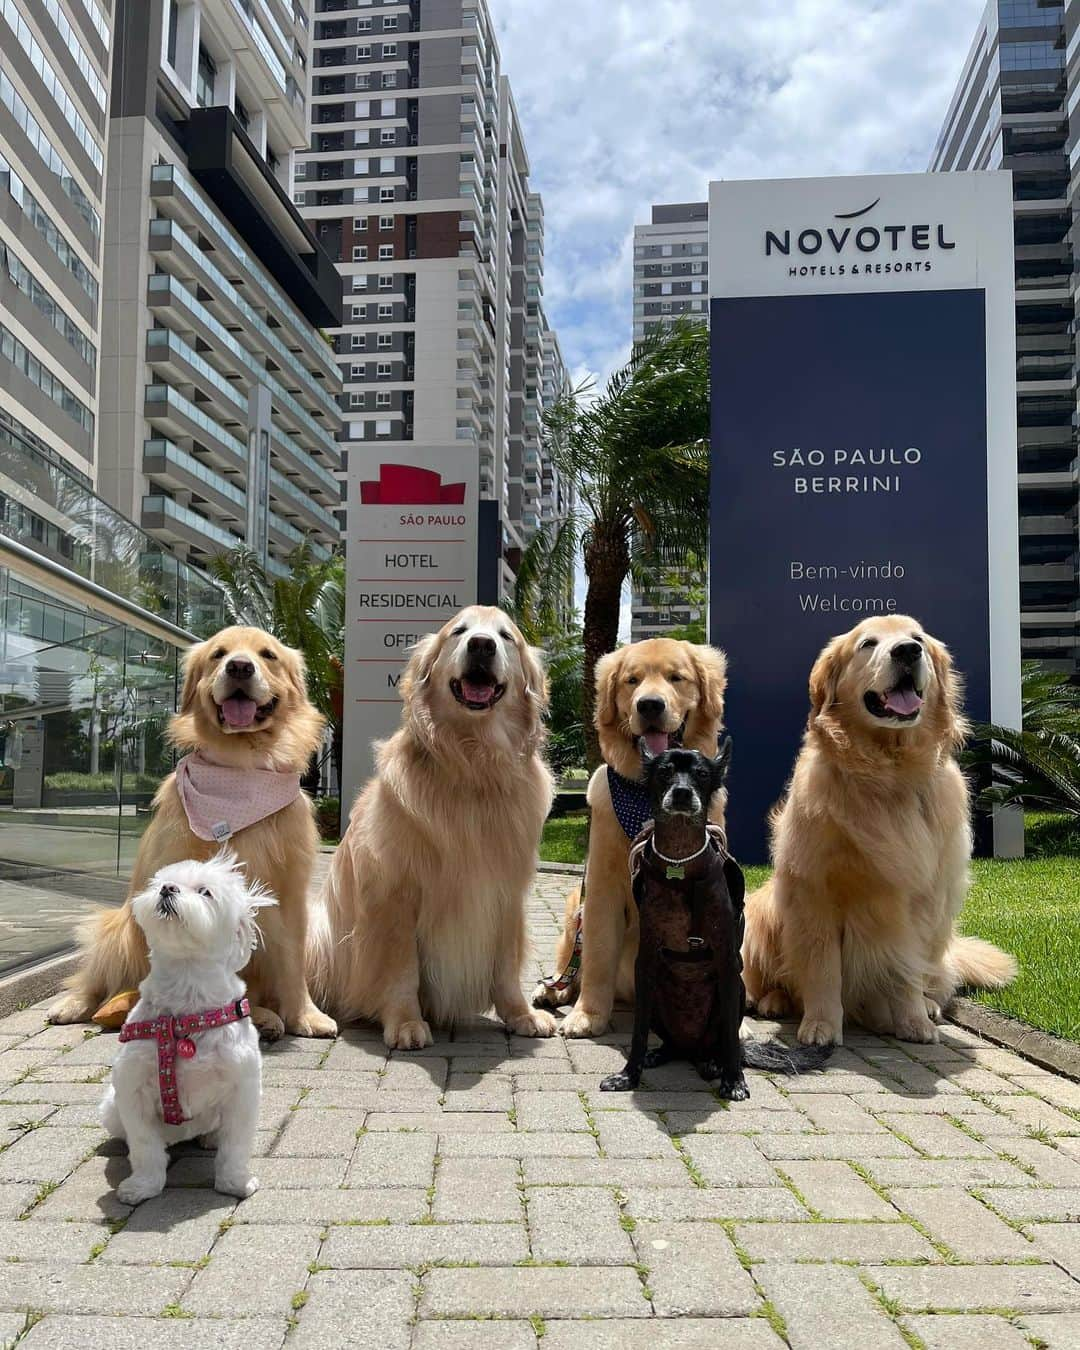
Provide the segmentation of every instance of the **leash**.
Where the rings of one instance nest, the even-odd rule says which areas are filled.
[[[119,1039],[121,1043],[137,1040],[157,1040],[157,1050],[159,1086],[164,1122],[173,1125],[183,1124],[186,1118],[180,1104],[175,1062],[177,1057],[189,1060],[196,1055],[197,1047],[191,1036],[199,1032],[224,1026],[249,1017],[251,1011],[248,997],[242,997],[231,1004],[204,1012],[174,1017],[166,1014],[149,1021],[125,1022],[120,1031]]]

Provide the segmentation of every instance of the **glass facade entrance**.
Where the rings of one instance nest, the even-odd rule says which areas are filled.
[[[0,426],[0,975],[71,944],[76,924],[96,902],[119,903],[156,788],[175,760],[164,739],[167,721],[176,704],[181,656],[193,636],[207,635],[225,622],[220,591],[202,575],[184,566],[11,428]]]

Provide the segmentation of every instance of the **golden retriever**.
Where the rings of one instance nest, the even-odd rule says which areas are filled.
[[[213,764],[243,770],[272,770],[300,776],[320,744],[324,720],[307,699],[303,656],[257,628],[231,627],[186,652],[180,708],[168,727],[171,742],[183,751],[197,751]],[[255,1022],[264,1036],[277,1037],[285,1030],[301,1036],[333,1036],[337,1026],[311,1002],[304,975],[308,886],[319,841],[309,799],[301,792],[287,806],[233,834],[229,841],[251,881],[260,881],[274,893],[279,905],[260,911],[258,922],[262,940],[244,971]],[[85,924],[80,937],[84,958],[65,995],[49,1010],[50,1021],[68,1023],[88,1020],[104,1000],[135,987],[148,972],[145,938],[132,916],[131,901],[160,867],[188,859],[207,860],[220,846],[193,833],[172,773],[164,780],[154,798],[154,814],[139,844],[126,903],[118,909],[100,909]]]
[[[542,983],[533,994],[536,1005],[577,1002],[559,1029],[568,1037],[598,1036],[608,1028],[615,999],[633,1003],[638,924],[628,863],[631,842],[617,819],[609,790],[608,765],[623,778],[638,781],[642,771],[638,739],[644,737],[654,755],[675,742],[715,758],[724,709],[726,658],[721,650],[680,640],[661,638],[634,643],[607,654],[597,663],[595,721],[604,762],[592,775],[586,794],[591,816],[582,923],[581,967],[568,988],[557,992]],[[581,891],[575,890],[567,898],[563,932],[556,945],[555,972],[565,971],[574,948]],[[716,793],[709,819],[723,826],[726,793]]]
[[[549,1037],[556,1027],[551,1014],[530,1009],[520,987],[527,947],[525,902],[535,869],[539,839],[553,797],[553,779],[542,757],[547,688],[543,667],[512,622],[498,609],[472,605],[415,646],[401,681],[403,709],[400,728],[377,748],[377,771],[358,797],[312,921],[309,976],[315,995],[342,1020],[364,1018],[380,1023],[387,1047],[419,1050],[432,1042],[431,1022],[447,1025],[493,1008],[514,1034]]]
[[[967,785],[954,756],[968,729],[960,712],[962,691],[947,649],[907,615],[870,618],[827,644],[810,673],[810,719],[785,799],[772,815],[774,877],[747,899],[743,973],[749,1000],[764,1017],[800,1012],[799,1041],[808,1044],[841,1043],[844,1014],[871,1030],[915,1042],[936,1040],[935,1023],[960,984],[998,988],[1016,975],[1014,959],[980,939],[958,936],[953,926],[968,891],[971,838]]]

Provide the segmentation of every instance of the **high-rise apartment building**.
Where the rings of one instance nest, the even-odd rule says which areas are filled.
[[[294,158],[307,143],[306,83],[310,30],[310,0],[117,0],[104,233],[104,289],[98,485],[106,498],[181,557],[197,563],[242,542],[254,550],[273,574],[286,571],[284,558],[304,540],[322,557],[339,537],[339,371],[325,332],[341,322],[341,283],[335,267],[292,204]]]
[[[99,372],[101,364],[100,326],[109,72],[112,43],[111,0],[0,0],[0,291],[0,419],[49,458],[63,462],[88,483],[95,478]]]
[[[315,0],[311,74],[310,149],[297,164],[297,203],[345,278],[345,320],[331,335],[343,378],[344,441],[440,446],[463,442],[476,447],[481,497],[499,502],[503,530],[500,588],[509,590],[518,556],[544,517],[545,472],[540,431],[544,396],[543,211],[539,195],[531,191],[524,137],[484,0]],[[550,363],[561,366],[556,344],[547,352]],[[552,483],[549,506],[560,498]]]
[[[932,171],[1009,168],[1013,175],[1015,248],[1021,624],[1022,654],[1067,669],[1080,669],[1080,480],[1077,445],[1077,232],[1080,226],[1076,211],[1080,141],[1074,117],[1080,90],[1080,3],[1073,0],[990,0],[981,20],[930,162]]]
[[[679,319],[708,324],[708,202],[653,205],[650,223],[635,226],[633,268],[633,335],[635,343]],[[632,593],[631,639],[635,641],[662,636],[671,630],[704,620],[704,596],[699,594],[704,588],[704,562],[700,571],[672,570],[659,585],[644,590],[635,586]]]

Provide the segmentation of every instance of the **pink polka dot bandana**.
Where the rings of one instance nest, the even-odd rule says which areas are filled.
[[[289,806],[300,795],[300,775],[294,772],[259,769],[243,769],[212,764],[196,751],[178,762],[175,777],[177,790],[191,829],[196,836],[207,841],[225,843],[232,835]]]

